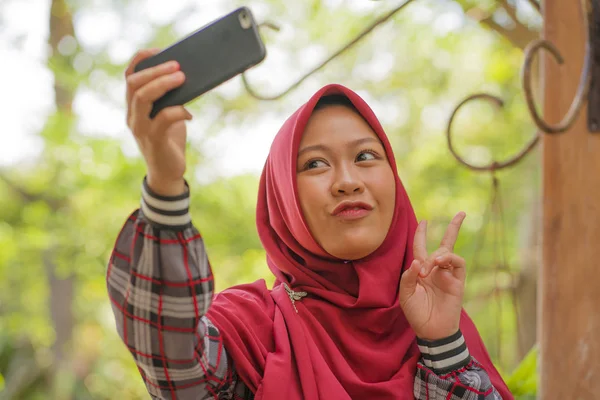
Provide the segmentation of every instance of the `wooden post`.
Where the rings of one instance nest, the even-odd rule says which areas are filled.
[[[543,136],[543,247],[540,292],[539,336],[541,356],[540,400],[584,399],[600,399],[600,155],[600,133],[589,133],[586,122],[587,108],[586,102],[574,127],[564,134]],[[548,122],[557,123],[564,116],[570,105],[579,81],[584,54],[584,36],[579,0],[544,0],[544,37],[554,43],[564,57],[565,63],[560,67],[547,54],[544,58],[544,113]]]

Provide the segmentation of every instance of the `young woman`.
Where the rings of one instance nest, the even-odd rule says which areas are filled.
[[[141,207],[130,216],[119,235],[108,267],[107,283],[118,332],[132,354],[152,398],[169,399],[513,399],[489,358],[476,328],[462,308],[466,262],[452,251],[465,213],[458,213],[450,224],[439,249],[429,254],[426,249],[426,222],[417,223],[410,201],[398,176],[392,150],[383,129],[366,103],[357,95],[339,84],[324,87],[286,121],[273,142],[260,182],[256,219],[259,236],[267,253],[267,263],[277,280],[270,290],[263,280],[227,289],[213,297],[212,273],[201,237],[189,216],[189,190],[184,180],[186,131],[185,120],[192,117],[182,106],[164,110],[153,120],[147,118],[153,101],[185,80],[174,61],[133,74],[134,65],[155,51],[142,51],[135,57],[127,71],[128,124],[136,138],[147,165],[147,177],[143,180]]]

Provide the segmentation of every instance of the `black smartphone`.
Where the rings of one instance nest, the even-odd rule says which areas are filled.
[[[135,68],[136,72],[168,61],[175,60],[180,64],[180,69],[185,73],[186,79],[183,85],[168,92],[154,103],[150,116],[152,119],[164,108],[176,105],[183,105],[216,87],[264,60],[266,54],[266,50],[259,33],[257,24],[250,10],[246,7],[242,7],[199,29],[188,36],[157,54],[141,61]]]

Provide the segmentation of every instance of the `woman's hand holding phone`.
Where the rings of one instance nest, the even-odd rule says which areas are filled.
[[[186,129],[185,120],[192,120],[192,115],[182,106],[174,106],[163,109],[153,119],[149,118],[154,102],[169,91],[182,85],[185,80],[184,73],[180,71],[178,63],[174,61],[167,62],[135,73],[134,68],[140,61],[158,53],[160,49],[147,49],[140,51],[134,56],[125,73],[127,85],[127,124],[134,136],[147,165],[147,181],[150,188],[159,195],[170,196],[178,195],[184,192],[185,186],[183,176],[186,169],[185,153],[186,139]]]

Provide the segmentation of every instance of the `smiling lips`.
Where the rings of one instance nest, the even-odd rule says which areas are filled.
[[[345,201],[341,203],[333,210],[332,215],[339,218],[346,220],[350,220],[359,219],[364,217],[372,211],[373,207],[367,203],[355,201]]]

